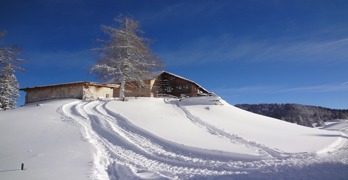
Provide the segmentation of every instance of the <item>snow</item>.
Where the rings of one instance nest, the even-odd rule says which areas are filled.
[[[106,106],[110,111],[117,109],[117,112],[122,112],[121,115],[135,125],[157,136],[178,144],[195,147],[202,149],[206,149],[218,151],[223,151],[233,153],[237,153],[242,152],[246,155],[259,155],[258,152],[248,149],[247,147],[236,144],[230,143],[229,139],[220,137],[206,132],[206,130],[190,122],[183,111],[174,104],[168,103],[164,103],[163,99],[160,98],[154,99],[143,98],[138,100],[131,100],[126,103],[119,101],[113,101]],[[136,113],[134,113],[134,109],[136,109]]]
[[[252,113],[247,113],[245,111],[235,107],[221,100],[224,105],[222,106],[206,105],[201,105],[206,98],[207,97],[200,97],[198,98],[190,98],[186,100],[185,99],[180,102],[181,107],[186,109],[199,119],[227,132],[233,133],[245,139],[262,144],[268,147],[282,151],[293,153],[310,152],[315,152],[324,148],[329,144],[336,141],[341,141],[339,137],[340,133],[336,132],[320,130],[289,123],[272,118],[267,117]],[[305,144],[311,144],[311,146],[305,146]],[[206,107],[210,107],[207,112]],[[321,138],[325,136],[328,138]]]
[[[348,122],[347,120],[337,119],[338,120],[326,121],[324,126],[320,128],[323,129],[335,130],[340,131],[347,131],[348,129]]]
[[[14,110],[0,112],[0,179],[162,179],[282,179],[345,179],[348,175],[348,148],[347,137],[348,121],[344,120],[337,120],[319,128],[309,128],[254,114],[237,108],[214,96],[181,99],[153,98],[131,98],[126,102],[109,99],[104,99],[91,101],[71,100],[61,100],[41,102],[37,104],[30,104]],[[25,164],[25,170],[20,170],[21,163]]]
[[[59,101],[45,102],[41,104],[33,104],[13,110],[5,111],[0,112],[0,142],[1,146],[0,153],[0,179],[4,179],[8,180],[13,179],[49,179],[53,180],[66,179],[85,179],[89,176],[90,162],[93,161],[93,147],[87,142],[82,140],[79,128],[61,120],[61,116],[57,111],[58,107],[75,100],[65,100]],[[20,171],[21,163],[24,163],[24,167],[28,170]]]

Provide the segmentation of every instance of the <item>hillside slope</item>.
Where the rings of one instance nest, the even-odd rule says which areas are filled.
[[[31,180],[46,179],[54,180],[69,179],[83,180],[88,178],[91,174],[90,169],[90,162],[93,161],[93,148],[90,143],[81,140],[81,134],[79,128],[62,120],[61,116],[57,111],[60,106],[77,100],[62,100],[29,105],[14,110],[4,111],[0,111],[0,179],[12,180],[27,179]],[[24,163],[24,167],[28,170],[20,171],[21,163]]]
[[[232,106],[225,102],[214,97],[199,97],[180,100],[174,99],[152,98],[144,98],[132,99],[126,102],[107,99],[92,101],[71,100],[47,102],[43,102],[40,106],[30,105],[12,111],[0,112],[0,142],[6,149],[0,149],[0,179],[55,179],[180,179],[201,178],[238,179],[261,178],[304,178],[312,177],[342,179],[348,176],[348,156],[347,131],[348,125],[346,121],[330,123],[327,127],[332,131],[304,127],[251,113]],[[21,162],[25,162],[27,168],[24,172],[18,169]],[[22,132],[20,137],[17,132]]]
[[[325,121],[339,119],[348,119],[348,110],[343,110],[324,108],[325,107],[312,106],[297,104],[237,104],[235,106],[248,111],[262,115],[279,119],[305,126],[309,127],[324,126]]]

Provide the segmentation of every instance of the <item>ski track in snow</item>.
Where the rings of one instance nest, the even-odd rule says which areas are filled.
[[[232,143],[241,144],[245,145],[247,147],[255,150],[255,149],[263,154],[269,158],[276,158],[280,159],[284,158],[289,157],[289,154],[280,152],[267,147],[257,143],[256,142],[248,141],[234,134],[229,133],[221,129],[216,127],[213,125],[206,122],[195,116],[191,113],[183,106],[181,106],[179,102],[175,100],[175,103],[179,109],[181,109],[192,122],[200,127],[205,129],[210,133],[214,135],[215,135],[229,139]]]
[[[186,109],[178,103],[174,102],[180,110],[186,114],[188,120],[200,127],[205,128],[207,132],[220,137],[229,139],[233,143],[243,144],[247,147],[260,151],[267,158],[263,160],[242,161],[231,158],[220,156],[206,150],[202,151],[195,148],[187,147],[170,142],[160,138],[136,126],[120,114],[107,109],[106,104],[111,100],[97,100],[93,101],[76,101],[62,106],[59,111],[63,116],[65,121],[80,126],[82,130],[81,134],[83,138],[91,143],[95,148],[95,155],[92,170],[90,176],[93,179],[142,179],[146,178],[153,179],[185,179],[197,177],[226,176],[240,175],[255,172],[259,173],[279,170],[294,166],[300,167],[309,165],[315,163],[324,163],[337,162],[348,164],[348,142],[334,153],[328,153],[320,155],[305,153],[295,154],[283,153],[260,144],[246,140],[203,121],[193,115]],[[348,136],[344,132],[342,136]]]

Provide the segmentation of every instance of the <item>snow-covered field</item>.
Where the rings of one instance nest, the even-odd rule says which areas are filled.
[[[319,129],[309,128],[254,114],[237,108],[218,98],[211,96],[205,97],[186,98],[181,100],[161,98],[131,98],[126,102],[109,99],[91,101],[71,100],[48,101],[24,106],[15,110],[0,112],[0,179],[146,179],[330,179],[348,179],[348,121],[336,120]],[[21,163],[25,163],[25,170],[20,170]]]

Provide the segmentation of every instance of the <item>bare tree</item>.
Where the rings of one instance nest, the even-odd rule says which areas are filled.
[[[14,68],[18,68],[21,69],[19,67],[15,65],[15,63],[23,61],[23,60],[17,57],[20,51],[17,47],[13,46],[5,46],[2,41],[2,39],[5,35],[5,32],[0,32],[0,67],[4,68],[9,62]]]
[[[118,27],[106,26],[102,26],[102,30],[109,38],[105,40],[98,40],[102,43],[102,47],[94,49],[99,52],[100,58],[95,65],[91,68],[91,72],[95,72],[102,81],[112,81],[116,83],[120,83],[120,90],[119,99],[125,99],[125,86],[126,82],[138,82],[143,83],[144,77],[148,77],[153,72],[162,68],[162,63],[156,56],[152,54],[149,44],[150,40],[141,36],[143,32],[139,29],[139,23],[131,17],[123,17],[119,16],[115,21],[120,25]]]

